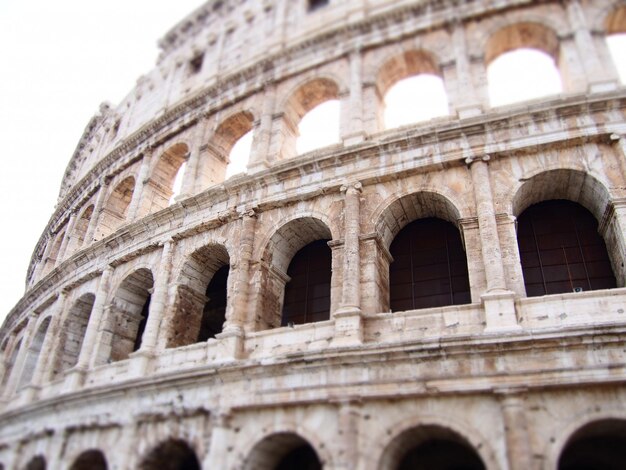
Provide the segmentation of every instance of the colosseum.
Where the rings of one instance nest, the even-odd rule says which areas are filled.
[[[606,37],[626,32],[626,4],[621,0],[255,0],[210,0],[165,33],[158,62],[118,106],[103,105],[88,124],[64,174],[57,205],[32,255],[24,294],[0,329],[0,470],[74,469],[402,470],[409,469],[567,470],[626,469],[626,88],[620,80]],[[526,99],[513,92],[507,105],[492,102],[490,66],[504,56],[530,49],[545,58],[558,73],[560,87],[547,97]],[[443,112],[397,127],[386,124],[386,95],[400,81],[425,75],[434,78],[446,103]],[[337,141],[305,152],[298,150],[301,119],[325,102],[337,102]],[[233,146],[248,134],[252,140],[245,171],[231,176]],[[173,198],[176,176],[182,185]]]

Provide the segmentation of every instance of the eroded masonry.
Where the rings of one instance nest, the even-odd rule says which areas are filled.
[[[165,34],[158,63],[118,106],[104,105],[88,125],[63,178],[58,204],[32,256],[24,295],[0,329],[0,469],[283,469],[390,470],[414,468],[536,469],[626,468],[626,88],[620,80],[605,38],[626,31],[626,3],[617,0],[509,1],[379,0],[209,1]],[[503,55],[526,49],[540,52],[557,71],[561,86],[552,95],[497,106],[490,101],[490,66]],[[395,129],[385,125],[385,95],[399,81],[424,74],[435,78],[446,102],[443,112]],[[299,123],[311,110],[332,99],[339,103],[338,142],[303,153],[298,151]],[[233,146],[251,131],[252,142],[245,172],[229,176]],[[173,199],[176,175],[183,184]]]

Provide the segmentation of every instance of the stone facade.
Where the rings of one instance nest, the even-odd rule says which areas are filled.
[[[24,295],[0,329],[0,469],[45,468],[161,468],[158,463],[191,452],[205,469],[273,469],[290,451],[308,443],[325,469],[395,470],[411,449],[433,439],[463,447],[491,470],[556,469],[564,452],[591,436],[624,440],[626,433],[626,268],[626,88],[620,84],[604,36],[626,30],[626,4],[612,0],[457,2],[435,0],[225,1],[210,0],[164,36],[160,61],[117,108],[105,104],[90,122],[66,170],[56,208],[33,254]],[[535,203],[567,199],[587,209],[598,223],[617,287],[528,297],[517,238],[517,217]],[[460,233],[466,258],[471,301],[464,304],[390,312],[390,244],[408,223],[431,216],[452,223]],[[538,48],[553,57],[564,81],[561,95],[492,109],[487,101],[487,65],[500,54],[521,47]],[[330,320],[281,327],[281,314],[290,263],[299,250],[317,240],[331,240]],[[395,129],[382,128],[383,95],[398,80],[423,72],[441,76],[449,102],[449,115]],[[330,98],[340,101],[340,143],[300,155],[295,150],[298,123],[309,110]],[[197,343],[208,284],[223,266],[229,266],[223,329],[214,337]],[[231,148],[249,130],[254,135],[247,173],[224,179]],[[170,204],[175,176],[186,162],[181,194]]]

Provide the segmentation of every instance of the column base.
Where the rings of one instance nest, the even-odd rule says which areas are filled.
[[[462,119],[474,117],[483,114],[483,110],[481,104],[469,104],[471,105],[466,105],[458,107],[456,111],[459,118]]]
[[[358,144],[363,142],[366,141],[366,137],[365,133],[359,132],[342,137],[342,141],[345,147],[346,146],[350,146]]]
[[[142,377],[146,375],[151,373],[153,365],[154,351],[150,350],[144,350],[140,349],[130,355],[129,373],[131,377]]]
[[[65,373],[65,378],[63,388],[63,392],[72,392],[78,390],[84,386],[87,370],[82,368],[73,368]]]
[[[258,162],[252,163],[247,166],[247,173],[250,174],[255,174],[265,170],[270,166],[268,161],[267,160],[263,160]]]
[[[244,347],[244,335],[242,330],[237,327],[232,327],[216,335],[215,340],[209,340],[208,345],[208,360],[211,362],[224,363],[237,361],[243,357]]]
[[[20,405],[24,405],[36,400],[39,394],[41,387],[37,385],[30,384],[25,386],[23,390],[19,393],[18,404]]]
[[[336,347],[353,346],[362,345],[364,338],[364,326],[363,315],[361,309],[357,307],[342,307],[333,314],[333,318],[335,322],[334,336],[330,346]]]
[[[484,331],[486,333],[508,332],[517,331],[522,329],[517,320],[515,308],[515,292],[504,290],[487,292],[480,296],[484,308],[486,325]]]

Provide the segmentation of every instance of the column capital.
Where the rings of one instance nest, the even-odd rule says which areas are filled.
[[[352,183],[347,183],[341,186],[340,188],[340,192],[342,193],[346,193],[346,195],[351,194],[361,193],[362,191],[362,183],[357,181]]]
[[[491,160],[491,156],[487,154],[481,156],[477,156],[471,155],[465,158],[464,159],[465,164],[469,167],[475,162],[479,161],[488,162]]]

